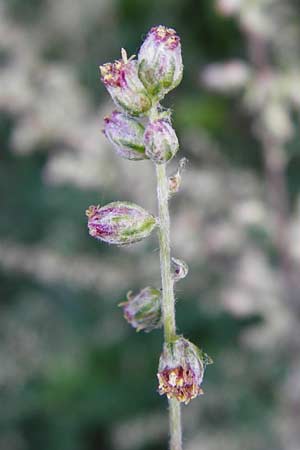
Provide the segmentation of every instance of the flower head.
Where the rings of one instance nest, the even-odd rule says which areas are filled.
[[[115,147],[118,155],[126,159],[133,160],[139,160],[146,159],[143,137],[144,133],[144,129],[143,125],[131,117],[119,111],[113,111],[111,115],[104,118],[104,134]]]
[[[144,139],[146,155],[157,164],[162,164],[167,162],[175,155],[178,150],[179,146],[178,139],[174,130],[171,125],[170,121],[167,119],[158,119],[148,124],[145,130]]]
[[[139,76],[147,90],[152,96],[160,99],[164,97],[166,93],[175,88],[180,82],[182,78],[183,70],[180,39],[175,30],[161,25],[160,26],[152,27],[140,49],[138,56],[139,68]]]
[[[122,59],[117,60],[113,63],[107,63],[101,66],[100,67],[101,79],[111,96],[116,105],[129,114],[135,116],[144,115],[152,106],[151,100],[146,91],[138,76],[138,72],[137,61],[133,59],[134,57],[127,59],[126,51],[122,48]]]
[[[162,319],[161,306],[161,291],[150,287],[146,287],[139,292],[138,294],[134,295],[130,291],[127,295],[127,301],[119,305],[123,307],[124,316],[128,323],[138,331],[143,330],[148,332],[156,328],[160,328],[162,324],[161,317]]]
[[[207,364],[212,363],[212,360],[196,346],[186,339],[182,337],[178,337],[173,343],[165,343],[162,355],[160,356],[158,376],[159,388],[158,388],[160,395],[166,394],[168,398],[174,398],[181,402],[188,404],[192,399],[204,393],[201,387],[203,379],[205,368]]]
[[[156,218],[139,206],[129,202],[124,202],[116,201],[102,207],[98,206],[90,206],[86,212],[88,219],[88,224],[89,234],[95,238],[110,244],[127,245],[137,242],[149,236],[156,225]]]

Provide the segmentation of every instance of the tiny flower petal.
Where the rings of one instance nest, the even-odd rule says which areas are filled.
[[[111,115],[104,118],[104,134],[115,147],[118,155],[126,159],[133,160],[139,160],[146,159],[144,143],[143,141],[144,129],[143,125],[133,118],[118,111],[113,111]]]
[[[166,119],[159,119],[149,123],[146,128],[144,136],[145,150],[147,156],[153,161],[158,164],[166,163],[168,161],[178,152],[179,146],[178,139],[174,130],[171,125],[170,121]]]
[[[150,287],[146,287],[139,292],[138,294],[134,295],[130,291],[127,295],[127,301],[118,305],[123,307],[124,316],[128,323],[138,331],[142,330],[148,332],[156,328],[160,328],[162,326],[161,299],[161,291]]]
[[[88,220],[88,224],[89,234],[95,238],[110,244],[127,245],[137,242],[149,236],[156,225],[156,218],[139,206],[129,202],[113,202],[102,207],[98,206],[90,206],[86,213]]]
[[[113,63],[107,63],[101,66],[100,67],[101,79],[111,96],[116,105],[121,108],[125,112],[134,116],[140,116],[146,114],[152,105],[151,99],[145,89],[138,76],[138,70],[137,61],[131,58],[127,59],[126,52],[122,48],[122,59],[118,60]]]
[[[206,365],[212,363],[212,360],[197,347],[185,338],[181,337],[177,337],[175,341],[171,343],[165,343],[163,352],[160,358],[158,374],[159,388],[158,388],[160,395],[167,395],[168,398],[174,398],[181,402],[188,404],[192,399],[204,393],[201,387]]]
[[[166,93],[175,88],[180,82],[182,78],[183,70],[180,39],[175,30],[161,25],[156,27],[151,28],[144,42],[141,47],[138,55],[139,69],[139,76],[147,90],[151,95],[160,99],[164,97]]]

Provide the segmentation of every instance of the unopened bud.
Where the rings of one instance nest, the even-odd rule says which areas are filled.
[[[134,295],[130,291],[127,295],[127,301],[118,305],[123,307],[124,316],[128,323],[138,331],[143,330],[148,332],[156,328],[160,328],[162,326],[161,299],[161,291],[150,287],[146,287],[139,292],[138,294]]]
[[[150,29],[146,38],[140,49],[138,56],[139,68],[139,76],[150,95],[161,99],[168,92],[176,87],[180,82],[182,78],[183,70],[180,39],[175,30],[161,25]]]
[[[151,100],[146,91],[138,76],[138,70],[137,61],[131,58],[127,59],[126,51],[122,48],[122,59],[118,60],[113,63],[107,63],[101,66],[100,65],[101,79],[106,87],[116,105],[122,109],[127,113],[134,116],[144,115],[152,106]]]
[[[144,129],[143,125],[133,118],[118,111],[113,111],[111,115],[104,118],[104,134],[115,147],[118,155],[126,159],[133,160],[138,160],[147,159],[143,139],[144,133]]]
[[[138,205],[128,202],[124,202],[117,201],[108,204],[102,207],[98,206],[90,206],[86,212],[88,219],[88,224],[89,234],[95,238],[110,244],[127,245],[137,242],[149,236],[156,225],[156,218]]]
[[[169,194],[171,195],[176,193],[179,191],[181,184],[182,177],[181,176],[182,172],[184,169],[187,163],[187,159],[186,158],[182,158],[179,163],[179,166],[177,171],[174,175],[170,176],[168,180],[169,186]]]
[[[178,192],[180,188],[181,184],[181,176],[179,172],[176,172],[176,174],[168,178],[169,186],[169,194],[174,194]]]
[[[196,346],[186,339],[182,337],[178,337],[174,342],[164,344],[163,352],[160,358],[158,371],[159,391],[160,395],[166,395],[169,399],[173,398],[179,401],[188,404],[192,399],[204,393],[201,387],[206,365],[212,363],[212,360]]]
[[[176,282],[186,277],[188,273],[189,269],[188,266],[183,260],[172,257],[171,261],[172,277],[174,282]]]
[[[178,139],[174,130],[171,125],[169,120],[163,119],[159,119],[149,123],[146,128],[144,136],[144,140],[146,155],[153,161],[158,164],[166,163],[168,161],[175,155],[178,150],[179,146]]]

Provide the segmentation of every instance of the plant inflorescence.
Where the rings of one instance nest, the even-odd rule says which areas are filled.
[[[169,401],[170,425],[170,450],[182,450],[181,418],[180,403],[188,404],[191,400],[203,393],[201,386],[206,365],[212,362],[205,352],[176,332],[174,284],[188,274],[188,266],[184,261],[171,256],[170,243],[170,221],[168,203],[170,196],[179,190],[182,170],[185,164],[185,157],[180,160],[178,170],[173,176],[167,176],[166,165],[175,155],[179,148],[178,138],[171,122],[171,112],[162,107],[160,103],[164,96],[181,82],[183,69],[180,38],[174,30],[161,25],[151,28],[137,55],[128,58],[125,50],[120,51],[122,58],[112,63],[106,63],[100,67],[101,79],[118,108],[108,117],[104,117],[104,133],[115,148],[118,155],[126,159],[137,161],[147,159],[154,163],[157,177],[158,218],[154,216],[141,207],[133,203],[116,201],[104,206],[90,206],[86,212],[89,232],[92,237],[110,244],[129,245],[146,238],[157,228],[160,246],[160,257],[162,289],[147,287],[134,295],[131,291],[127,295],[127,301],[120,304],[123,308],[125,318],[135,329],[147,332],[164,326],[164,344],[158,367],[158,391],[160,395],[166,395]]]

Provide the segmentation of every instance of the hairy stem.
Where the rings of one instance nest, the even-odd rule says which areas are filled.
[[[179,402],[175,399],[169,399],[169,410],[170,432],[170,450],[182,450],[182,438],[181,415],[181,407]]]
[[[156,164],[157,184],[157,191],[159,215],[159,226],[160,258],[161,269],[162,287],[163,292],[162,297],[162,306],[165,342],[171,342],[176,335],[175,308],[175,301],[173,283],[171,272],[170,257],[170,221],[168,203],[169,190],[165,164]],[[170,443],[170,450],[182,450],[181,412],[180,403],[175,399],[169,399]]]
[[[175,303],[173,286],[173,282],[171,274],[170,257],[170,222],[168,204],[168,197],[169,193],[168,184],[168,179],[166,173],[166,164],[156,164],[157,182],[157,191],[159,215],[159,231],[160,253],[161,272],[163,296],[162,305],[165,342],[171,342],[176,335],[175,314]]]

